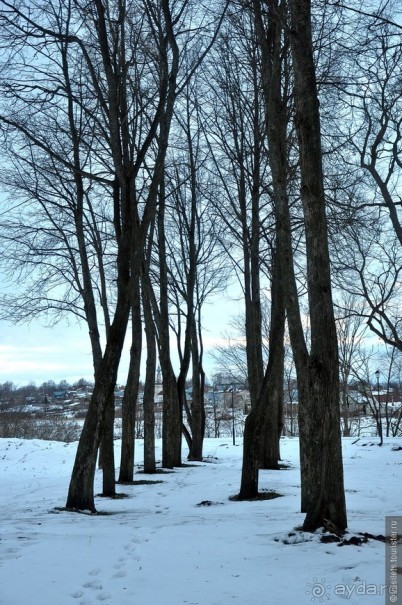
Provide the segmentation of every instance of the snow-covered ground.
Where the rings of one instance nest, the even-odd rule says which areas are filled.
[[[282,497],[267,501],[239,502],[229,500],[239,489],[242,447],[227,440],[207,439],[205,445],[206,462],[150,477],[138,473],[136,479],[161,482],[117,487],[129,497],[115,500],[97,498],[97,510],[108,514],[93,515],[59,512],[56,507],[64,507],[76,445],[34,440],[0,439],[0,499],[1,521],[0,548],[0,605],[228,605],[282,605],[326,602],[375,605],[384,604],[385,544],[373,539],[359,546],[320,543],[319,536],[292,531],[303,522],[304,515],[299,512],[300,488],[297,438],[286,438],[281,441],[283,462],[291,466],[286,470],[261,472],[260,488],[280,492]],[[376,439],[344,439],[344,461],[349,527],[350,533],[367,532],[377,535],[385,533],[385,516],[401,514],[402,492],[400,439],[386,439],[383,448],[378,447]],[[142,441],[137,443],[136,460],[140,464]],[[100,492],[101,477],[98,473],[97,486]]]

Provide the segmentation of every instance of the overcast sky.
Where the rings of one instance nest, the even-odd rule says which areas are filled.
[[[82,377],[91,380],[93,375],[89,338],[84,329],[80,329],[77,325],[69,326],[61,324],[51,328],[42,327],[37,322],[27,326],[13,326],[4,322],[0,322],[1,331],[0,344],[0,382],[11,381],[20,386],[34,381],[37,385],[47,380],[59,381],[65,379],[70,382]]]
[[[51,328],[42,326],[37,322],[22,326],[14,326],[1,320],[0,325],[0,384],[10,380],[16,385],[21,386],[34,382],[39,385],[48,380],[53,380],[57,383],[64,379],[71,383],[81,378],[93,380],[93,367],[88,333],[85,325],[79,326],[75,323],[70,326],[61,323]],[[242,304],[223,296],[205,307],[206,325],[204,344],[206,351],[215,343],[224,342],[224,333],[230,329],[229,324],[232,316],[242,311]],[[129,348],[130,343],[127,341],[121,364],[118,381],[120,385],[125,383],[128,366]],[[215,363],[206,355],[204,364],[207,377],[211,378]],[[145,362],[145,352],[142,360]],[[144,378],[144,370],[141,377]]]

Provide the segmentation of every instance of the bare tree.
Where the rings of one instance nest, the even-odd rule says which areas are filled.
[[[219,222],[225,226],[222,243],[244,296],[247,370],[252,406],[259,395],[264,373],[262,333],[262,304],[261,281],[264,277],[263,269],[270,266],[269,246],[267,247],[264,238],[270,227],[268,206],[269,202],[265,188],[267,165],[265,159],[264,118],[259,63],[259,49],[256,43],[253,22],[248,12],[236,6],[230,14],[215,50],[216,60],[206,73],[212,98],[212,115],[205,112],[206,135],[211,151],[219,192],[212,201]]]
[[[205,373],[203,367],[203,327],[202,316],[205,303],[211,294],[222,289],[227,273],[216,237],[217,230],[209,208],[209,193],[210,175],[206,167],[208,160],[208,149],[205,143],[200,122],[200,104],[203,97],[196,80],[188,87],[185,101],[177,106],[176,117],[178,125],[173,146],[175,151],[171,160],[173,165],[167,169],[168,181],[167,193],[169,202],[166,216],[167,226],[167,254],[170,294],[170,323],[176,335],[180,366],[177,382],[178,396],[186,415],[187,423],[183,428],[189,449],[189,460],[201,460],[205,425],[204,394]],[[186,382],[190,374],[192,385],[191,403],[187,405]]]
[[[325,211],[326,206],[323,175],[319,109],[312,44],[310,0],[289,0],[292,32],[290,38],[293,63],[295,106],[295,122],[298,135],[300,162],[301,192],[305,220],[307,265],[307,283],[311,329],[311,349],[308,355],[302,351],[305,342],[297,339],[290,326],[292,342],[298,374],[301,412],[299,417],[302,467],[305,498],[304,506],[306,513],[304,528],[312,531],[329,521],[342,531],[347,527],[339,417],[339,366],[337,340],[331,291],[328,233]]]
[[[331,293],[330,272],[323,178],[320,121],[312,44],[311,9],[309,0],[290,0],[290,28],[287,27],[287,4],[280,2],[261,3],[256,1],[253,5],[260,33],[264,89],[267,114],[267,131],[276,219],[277,249],[284,289],[289,330],[297,374],[299,401],[299,418],[302,484],[302,509],[306,514],[304,525],[305,530],[314,530],[330,521],[341,531],[347,527],[339,423],[339,390],[337,341]],[[311,343],[308,351],[301,318],[294,266],[288,183],[289,177],[287,130],[288,120],[287,100],[282,87],[281,37],[286,35],[292,51],[292,68],[294,83],[295,119],[300,160],[300,192],[303,207],[307,264],[307,287],[309,307]]]
[[[154,319],[152,309],[152,292],[150,292],[150,282],[142,277],[141,283],[142,289],[142,301],[146,339],[147,356],[146,361],[146,373],[143,400],[144,428],[144,473],[153,473],[156,471],[155,450],[155,384],[157,357],[155,320]],[[150,267],[149,252],[146,257],[146,270]]]
[[[125,483],[134,481],[134,447],[135,425],[137,403],[140,379],[140,369],[142,350],[142,326],[141,303],[140,276],[133,276],[131,282],[131,342],[129,367],[125,390],[122,405],[122,438],[121,459],[119,475],[119,482]]]
[[[337,202],[345,217],[341,235],[343,252],[338,249],[337,254],[342,279],[347,290],[367,302],[365,317],[369,328],[385,342],[401,349],[400,330],[400,305],[398,284],[400,279],[402,231],[399,212],[401,200],[400,190],[401,92],[400,84],[401,72],[400,59],[401,29],[393,20],[398,7],[392,2],[378,4],[375,11],[350,12],[353,8],[345,5],[343,12],[349,15],[348,24],[338,42],[343,58],[337,77],[332,79],[331,86],[337,97],[336,103],[342,115],[350,115],[348,120],[328,120],[333,138],[337,140],[339,164],[343,163],[344,172],[354,175],[355,185],[344,191],[340,185]],[[355,34],[364,31],[364,37]]]
[[[82,89],[77,88],[77,70],[81,67],[76,57],[70,53],[71,41],[65,35],[62,23],[50,12],[43,19],[43,29],[47,18],[54,27],[53,38],[58,39],[58,54],[52,54],[52,42],[46,40],[46,32],[38,25],[38,30],[42,46],[42,61],[49,60],[49,67],[40,87],[35,80],[35,73],[43,69],[43,65],[30,61],[13,62],[11,74],[7,63],[4,70],[13,78],[5,82],[7,93],[16,92],[19,106],[18,117],[14,117],[14,108],[4,104],[3,124],[7,126],[7,140],[11,145],[8,154],[10,169],[2,176],[6,185],[12,192],[15,207],[15,195],[21,203],[8,214],[2,226],[3,260],[8,263],[8,269],[18,270],[19,279],[24,276],[25,290],[3,297],[3,315],[14,321],[29,321],[36,316],[46,314],[56,321],[66,313],[87,321],[95,372],[102,357],[101,336],[103,329],[107,337],[110,328],[109,297],[113,289],[113,272],[106,277],[106,266],[109,270],[115,256],[112,226],[106,203],[101,202],[106,180],[92,174],[88,156],[89,149],[96,153],[93,134],[88,127],[87,114],[94,109],[84,98]],[[109,496],[115,493],[113,449],[113,425],[111,416],[108,440],[104,442],[109,462],[103,457],[104,477],[103,492]],[[24,31],[30,25],[22,16],[19,25],[12,17],[17,18],[18,9],[5,19],[7,25],[6,34],[20,30],[24,44],[21,53],[34,52],[39,42]],[[47,102],[39,96],[44,87],[53,92]],[[35,105],[39,110],[32,118],[28,111]],[[72,18],[71,7],[66,7],[66,18]],[[103,317],[104,328],[100,327],[99,311]],[[113,395],[108,408],[113,409]],[[19,50],[16,42],[12,50]]]
[[[276,348],[271,341],[268,346],[263,341],[264,333],[263,320],[264,290],[271,290],[271,298],[279,303],[277,286],[273,284],[273,260],[275,249],[271,200],[272,192],[268,185],[269,175],[266,148],[265,121],[261,71],[260,47],[252,14],[240,5],[231,14],[218,46],[216,66],[213,71],[213,95],[219,90],[219,100],[213,104],[214,114],[209,118],[207,135],[214,162],[214,171],[221,184],[221,193],[215,206],[220,221],[226,228],[222,244],[233,266],[233,270],[243,291],[245,312],[244,316],[245,348],[247,363],[247,375],[252,410],[262,392],[264,376],[264,346]],[[264,381],[264,398],[259,405],[258,421],[252,424],[265,427],[266,433],[261,437],[258,452],[260,465],[265,468],[277,468],[279,457],[279,439],[282,423],[282,407],[283,391],[280,364],[270,364],[270,370],[277,369],[277,382],[271,394],[275,391],[276,396],[269,399]],[[274,317],[279,320],[280,312],[271,308]],[[271,325],[277,339],[281,331]],[[281,347],[279,342],[275,354],[280,355]]]
[[[19,40],[23,37],[33,47],[38,45],[49,50],[50,61],[53,55],[53,49],[64,45],[75,59],[75,63],[83,66],[89,78],[84,81],[78,77],[75,85],[85,99],[92,86],[93,111],[84,113],[86,120],[91,122],[90,132],[101,134],[99,150],[103,148],[103,157],[95,150],[91,159],[100,172],[107,175],[101,179],[109,189],[116,245],[116,300],[105,349],[96,370],[94,393],[90,403],[77,454],[67,503],[67,507],[94,510],[93,485],[96,455],[103,430],[105,414],[112,397],[130,309],[130,273],[138,276],[142,253],[142,246],[156,202],[156,189],[167,144],[167,139],[175,92],[175,75],[177,71],[177,59],[171,62],[168,49],[175,47],[169,5],[163,2],[156,13],[145,10],[147,19],[141,24],[135,20],[130,8],[119,2],[106,8],[99,0],[88,8],[76,3],[72,13],[64,12],[65,5],[61,4],[60,23],[54,18],[59,29],[53,28],[42,14],[6,3],[8,10],[2,14],[10,32],[20,34],[14,39]],[[148,131],[142,131],[131,145],[129,133],[135,121],[120,118],[130,115],[126,97],[130,86],[137,81],[140,54],[144,55],[145,36],[155,35],[157,51],[152,58],[162,69],[160,78],[152,78],[152,69],[140,68],[143,85],[147,79],[150,104],[146,111],[154,110]],[[150,179],[148,192],[140,198],[133,195],[136,189],[134,183],[157,135],[157,145],[152,151],[155,161],[155,169]],[[44,143],[36,124],[31,124],[29,129],[23,124],[24,134],[42,150]],[[131,70],[127,73],[127,37],[136,49],[136,63],[131,63]],[[75,168],[75,173],[92,181],[96,172]],[[9,115],[2,118],[9,128],[15,128],[19,125]],[[144,106],[131,107],[138,118],[145,112]],[[65,165],[66,161],[61,152],[57,159]],[[46,96],[39,101],[46,108]],[[167,32],[165,36],[160,29],[162,23]],[[33,68],[43,69],[42,62]],[[87,146],[86,159],[92,148]]]
[[[365,304],[360,302],[355,296],[343,292],[340,297],[336,301],[336,319],[339,350],[340,382],[341,404],[343,423],[343,435],[347,437],[351,435],[351,427],[349,415],[349,385],[351,377],[354,375],[354,365],[358,363],[359,354],[364,340],[364,334],[367,327],[364,321],[365,309]]]
[[[61,0],[57,8],[53,3],[45,12],[41,4],[3,2],[1,17],[6,39],[10,41],[7,68],[11,67],[11,58],[26,53],[21,63],[34,85],[17,90],[21,103],[28,98],[27,89],[31,92],[31,108],[35,106],[56,116],[65,94],[57,79],[62,71],[56,57],[65,52],[76,68],[72,82],[74,98],[82,112],[85,135],[79,138],[85,163],[79,166],[63,153],[62,146],[48,149],[45,130],[39,127],[43,111],[17,122],[13,108],[3,112],[1,118],[5,131],[16,130],[23,133],[33,145],[73,172],[77,180],[87,183],[101,183],[105,190],[111,219],[114,254],[110,261],[114,271],[114,304],[105,348],[96,370],[94,390],[78,448],[67,501],[68,508],[94,510],[93,485],[96,457],[113,393],[122,348],[131,308],[137,309],[140,289],[136,286],[141,273],[143,253],[149,227],[155,215],[158,198],[161,188],[174,102],[179,90],[177,80],[181,51],[191,54],[184,80],[188,80],[209,48],[200,48],[196,38],[183,25],[186,20],[198,19],[201,31],[205,19],[190,0],[172,5],[166,0],[151,3],[143,2],[141,11],[130,2],[120,1],[105,4],[100,0],[89,5],[77,1],[72,5]],[[50,85],[37,83],[37,74],[44,74],[48,71],[55,77]],[[132,457],[127,453],[129,466]]]

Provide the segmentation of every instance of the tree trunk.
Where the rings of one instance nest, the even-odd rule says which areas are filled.
[[[255,498],[258,494],[258,472],[261,465],[262,452],[267,450],[265,441],[267,433],[272,435],[269,441],[274,444],[278,442],[278,416],[274,410],[278,410],[278,402],[283,395],[283,361],[284,355],[283,346],[285,319],[283,296],[283,290],[279,268],[274,259],[273,273],[271,289],[272,296],[271,309],[271,320],[269,344],[269,359],[262,386],[258,399],[248,415],[245,425],[243,447],[243,464],[239,499]],[[272,457],[269,461],[271,468],[278,468],[279,445],[277,450],[272,450]]]
[[[143,279],[142,289],[142,293],[144,320],[147,348],[146,373],[144,389],[143,405],[144,419],[144,473],[154,473],[156,470],[155,453],[155,414],[154,410],[155,402],[155,379],[157,359],[156,350],[156,338],[155,329],[147,283]]]
[[[114,444],[114,430],[115,408],[114,393],[107,403],[105,411],[105,421],[102,436],[99,457],[99,465],[103,473],[102,494],[103,496],[114,497],[116,496],[115,482],[115,467]]]
[[[204,388],[203,379],[203,375],[198,345],[197,332],[197,328],[194,316],[191,327],[192,332],[191,337],[192,373],[192,391],[191,414],[191,442],[188,457],[189,460],[198,461],[202,461],[203,457],[203,444],[205,428]]]
[[[267,27],[265,27],[261,12],[261,4],[260,0],[255,0],[254,4],[257,32],[262,52],[262,75],[267,117],[266,125],[270,164],[274,197],[274,207],[276,222],[277,250],[277,260],[280,264],[279,270],[286,294],[285,305],[293,353],[298,377],[303,375],[307,366],[308,353],[304,337],[304,333],[299,305],[298,294],[293,262],[292,229],[289,207],[288,190],[288,167],[287,136],[288,108],[282,92],[286,89],[289,76],[284,69],[283,62],[285,41],[282,37],[283,33],[281,25],[277,18],[277,11],[285,18],[285,2],[278,1],[270,5]],[[300,402],[303,391],[298,383]]]
[[[143,119],[149,128],[134,162],[132,157],[132,130],[133,122],[130,118],[127,77],[126,40],[125,36],[126,16],[124,3],[119,8],[119,18],[113,21],[101,0],[96,0],[90,5],[94,10],[93,19],[96,26],[93,32],[100,51],[101,59],[100,63],[103,101],[107,111],[107,138],[110,149],[114,178],[113,220],[117,246],[116,277],[117,303],[104,354],[95,374],[95,385],[78,447],[67,500],[67,508],[95,510],[93,488],[97,453],[105,422],[105,410],[115,388],[119,364],[129,317],[131,298],[130,285],[134,286],[139,275],[148,231],[156,213],[158,191],[164,174],[164,165],[176,93],[176,84],[179,65],[179,54],[169,2],[164,0],[161,4],[160,21],[154,23],[158,39],[159,98],[156,113],[150,121]],[[145,159],[152,144],[156,142],[156,152],[145,203],[139,208],[136,196],[136,179],[145,166],[150,166]],[[181,444],[181,420],[179,412],[179,444]],[[146,186],[141,176],[141,188]],[[111,30],[117,35],[110,35]]]
[[[280,440],[283,422],[282,416],[283,412],[284,372],[284,346],[285,324],[286,318],[285,313],[284,292],[281,274],[276,252],[273,256],[271,288],[272,305],[275,307],[272,311],[271,317],[269,356],[275,356],[275,360],[273,365],[271,381],[272,389],[268,394],[269,404],[266,408],[264,423],[264,435],[261,454],[260,468],[269,469],[279,469],[278,463],[280,459]]]
[[[301,197],[304,211],[307,260],[307,282],[311,329],[311,349],[306,372],[299,378],[304,396],[300,403],[300,438],[302,457],[302,480],[305,487],[305,499],[306,517],[303,526],[305,530],[312,531],[325,524],[327,519],[340,530],[345,530],[347,523],[343,476],[340,427],[339,366],[336,329],[333,310],[323,176],[319,109],[312,46],[311,23],[311,0],[290,0],[291,22],[292,29],[290,38],[293,61],[295,108],[295,121],[299,143],[301,183]]]
[[[261,161],[264,142],[263,130],[261,125],[260,96],[260,78],[257,51],[251,64],[253,83],[253,149],[252,172],[251,207],[251,225],[247,226],[246,211],[244,218],[243,232],[245,269],[244,273],[245,285],[245,319],[247,364],[251,406],[253,406],[259,395],[264,376],[264,366],[262,344],[262,320],[260,279],[261,263],[260,243],[262,230],[260,210],[262,190]],[[245,162],[243,170],[247,171]]]
[[[160,309],[158,331],[159,357],[163,380],[163,416],[162,439],[162,465],[167,468],[172,468],[176,466],[181,466],[182,410],[175,375],[171,364],[170,347],[169,311],[168,298],[168,273],[166,259],[166,248],[164,223],[165,217],[165,189],[163,181],[160,187],[158,222],[159,266]]]
[[[291,0],[292,28],[290,34],[293,57],[296,122],[299,138],[301,173],[301,194],[305,219],[308,293],[311,324],[311,354],[307,349],[302,326],[293,262],[292,234],[287,187],[288,172],[287,163],[287,108],[282,93],[286,84],[286,74],[282,72],[282,20],[286,18],[286,4],[281,0],[268,4],[268,28],[265,32],[260,0],[254,0],[256,20],[262,52],[263,86],[267,107],[267,132],[275,205],[278,252],[286,295],[286,308],[293,353],[297,372],[299,401],[300,451],[302,483],[302,511],[307,512],[304,524],[305,530],[314,530],[330,520],[340,531],[346,528],[346,515],[341,454],[337,341],[332,303],[323,181],[319,115],[311,39],[310,0]]]
[[[139,278],[132,277],[131,297],[132,317],[132,342],[130,352],[130,362],[126,386],[122,404],[122,436],[121,455],[119,479],[120,483],[131,482],[134,480],[135,427],[137,402],[139,386],[142,343],[141,297],[140,292]]]
[[[258,400],[252,408],[245,421],[243,444],[243,455],[240,491],[238,497],[241,500],[247,500],[258,496],[259,475],[260,461],[260,451],[262,447],[261,441],[262,441],[261,421],[257,412]],[[263,382],[263,386],[261,393],[265,390]]]
[[[111,327],[109,337],[103,357],[96,372],[94,390],[89,405],[88,410],[79,442],[67,497],[66,508],[76,510],[88,510],[92,512],[96,512],[94,500],[94,480],[97,456],[104,425],[106,406],[113,396],[122,349],[129,316],[130,307],[129,303],[128,288],[122,288],[117,303],[115,317]]]
[[[162,466],[166,468],[178,467],[182,465],[181,452],[182,420],[182,415],[180,409],[176,380],[170,360],[163,362],[160,359],[163,379],[163,415],[162,438]]]

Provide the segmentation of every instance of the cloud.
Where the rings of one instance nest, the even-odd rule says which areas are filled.
[[[0,321],[0,383],[10,381],[21,386],[33,381],[39,384],[48,380],[73,382],[81,377],[93,381],[93,363],[87,327],[74,324],[61,323],[51,327],[45,327],[36,322],[22,326],[15,326]],[[208,355],[209,350],[216,346],[226,346],[228,342],[224,332],[232,331],[228,325],[232,316],[238,314],[242,307],[238,300],[216,297],[214,304],[206,305],[204,312],[204,325],[205,329],[203,337],[205,353],[204,363],[207,374],[213,373],[215,362]],[[122,385],[126,382],[129,364],[130,330],[128,332],[119,370],[118,383]],[[175,352],[176,341],[172,334],[172,353],[174,368],[178,373],[180,362]],[[145,377],[146,350],[143,350],[141,369],[141,379]]]
[[[76,326],[60,326],[50,329],[38,325],[22,326],[10,326],[2,323],[0,341],[0,382],[11,381],[20,384],[27,384],[32,381],[39,382],[50,380],[58,381],[63,379],[73,380],[83,377],[91,379],[93,374],[92,361],[88,337]]]

